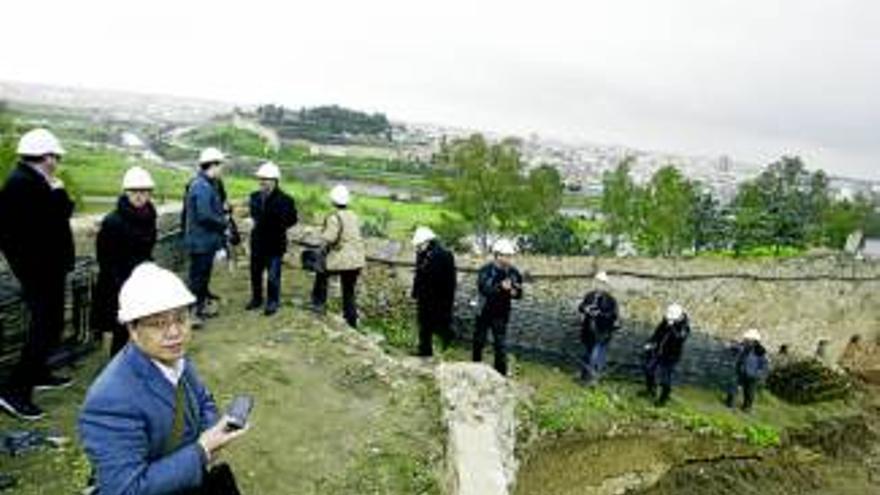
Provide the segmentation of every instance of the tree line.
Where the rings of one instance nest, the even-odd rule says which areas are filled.
[[[841,249],[852,232],[861,229],[871,235],[880,235],[880,220],[874,199],[860,194],[851,199],[834,199],[829,178],[823,170],[808,171],[800,158],[785,156],[767,166],[760,175],[739,185],[732,201],[724,202],[705,184],[688,178],[673,165],[662,167],[644,184],[637,184],[630,173],[635,159],[626,157],[615,169],[604,173],[599,226],[603,239],[590,238],[580,222],[560,215],[564,187],[558,171],[554,167],[542,166],[528,170],[521,157],[519,140],[509,138],[493,144],[478,133],[466,138],[443,141],[433,160],[437,186],[445,195],[445,206],[453,213],[434,226],[442,238],[456,245],[469,234],[485,247],[491,235],[509,235],[517,237],[523,249],[543,254],[577,254],[615,250],[623,242],[632,243],[642,254],[662,256],[718,251],[739,255],[765,251],[772,253],[822,246]]]
[[[439,152],[433,157],[435,183],[445,196],[445,205],[454,215],[444,215],[443,220],[434,226],[440,237],[454,245],[459,245],[466,236],[472,235],[480,246],[487,248],[493,234],[512,234],[519,238],[522,247],[537,252],[554,252],[560,254],[576,254],[581,248],[573,223],[559,214],[562,205],[563,185],[559,172],[551,166],[540,166],[527,171],[520,152],[520,141],[510,138],[492,144],[478,133],[465,138],[442,141]]]
[[[260,123],[276,129],[282,138],[291,139],[302,139],[323,144],[344,144],[368,138],[390,141],[392,128],[388,118],[382,113],[370,114],[348,109],[334,105],[292,110],[279,105],[263,105],[257,108],[257,117]]]
[[[880,223],[873,199],[865,195],[839,199],[833,197],[828,176],[823,170],[809,172],[799,157],[785,156],[766,167],[757,177],[739,185],[733,200],[724,205],[706,185],[686,178],[672,164],[657,170],[646,184],[637,185],[630,175],[633,160],[629,158],[622,161],[615,169],[604,174],[601,210],[604,216],[606,231],[615,245],[626,239],[647,254],[667,256],[716,250],[730,251],[736,256],[758,249],[769,249],[776,254],[787,248],[798,250],[813,246],[842,249],[849,234],[858,229],[870,234],[880,234]]]

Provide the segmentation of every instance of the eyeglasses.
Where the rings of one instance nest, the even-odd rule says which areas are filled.
[[[145,327],[166,330],[174,326],[181,327],[189,325],[189,315],[188,311],[180,311],[167,315],[158,315],[148,316],[137,320],[136,325],[138,327]]]

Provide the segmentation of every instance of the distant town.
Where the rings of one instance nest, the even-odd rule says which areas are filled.
[[[637,183],[645,182],[662,166],[673,164],[689,178],[699,181],[723,202],[732,199],[738,183],[756,176],[766,164],[748,163],[723,153],[716,156],[694,156],[676,153],[641,150],[634,146],[570,143],[534,135],[519,138],[523,157],[529,167],[549,165],[558,169],[569,191],[591,196],[602,195],[602,173],[614,168],[626,157],[633,159],[631,173]],[[95,121],[132,122],[183,126],[203,122],[220,115],[253,110],[233,103],[178,97],[0,81],[0,101],[57,108],[66,108],[90,111]],[[495,140],[504,137],[490,130],[479,130],[445,125],[392,121],[393,129],[388,144],[391,149],[381,155],[427,163],[445,139],[451,139],[479,132]],[[880,194],[880,181],[835,176],[831,174],[830,186],[836,199],[851,199],[858,195],[875,196]],[[320,153],[344,156],[348,153],[363,154],[363,150],[345,146],[321,146]]]

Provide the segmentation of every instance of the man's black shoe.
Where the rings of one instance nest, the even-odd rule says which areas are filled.
[[[262,307],[262,301],[254,300],[252,300],[246,305],[245,310],[249,311],[258,309]]]
[[[264,311],[264,315],[267,316],[271,316],[278,312],[278,305],[269,304],[271,305],[267,305]]]
[[[0,408],[4,409],[10,414],[18,418],[26,420],[36,420],[40,419],[45,415],[39,407],[32,403],[29,399],[18,394],[13,394],[5,393],[0,395]]]
[[[216,308],[212,308],[204,307],[206,308],[197,309],[195,314],[199,319],[205,320],[219,316],[219,312]]]
[[[73,384],[73,380],[69,377],[59,376],[51,374],[40,380],[34,385],[34,390],[41,391],[66,388]]]

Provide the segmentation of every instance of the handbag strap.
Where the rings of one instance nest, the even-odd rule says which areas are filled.
[[[341,243],[344,230],[344,223],[338,211],[325,220],[325,226],[328,219],[335,216],[339,224],[339,231],[337,235],[336,240],[331,243],[327,245],[327,250],[334,248]]]

